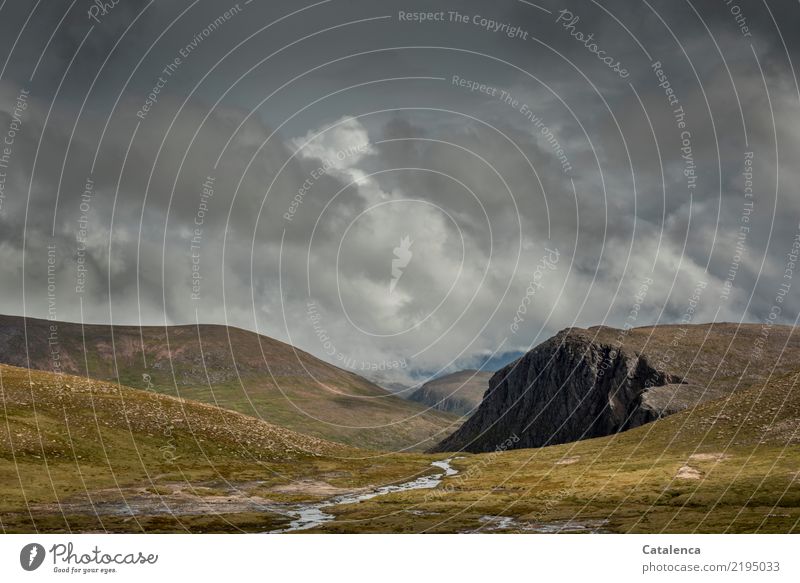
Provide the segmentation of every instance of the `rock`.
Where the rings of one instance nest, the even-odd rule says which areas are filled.
[[[647,423],[697,404],[708,397],[694,385],[676,376],[655,369],[645,356],[619,349],[612,345],[593,341],[584,329],[567,329],[534,348],[518,360],[497,372],[490,380],[489,388],[478,410],[459,429],[436,446],[432,451],[469,451],[474,453],[492,451],[512,437],[512,448],[540,447],[613,434]]]
[[[554,465],[570,465],[576,463],[580,460],[580,456],[573,456],[575,457],[570,457],[562,458],[556,461]]]
[[[702,475],[699,470],[687,465],[683,465],[678,471],[676,475],[676,479],[680,479],[697,480],[701,479]]]

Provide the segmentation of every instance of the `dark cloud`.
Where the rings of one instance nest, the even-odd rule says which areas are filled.
[[[259,330],[335,361],[338,354],[372,364],[407,357],[412,367],[384,374],[402,379],[418,372],[465,366],[499,353],[514,352],[566,325],[622,324],[644,282],[652,279],[634,324],[680,321],[700,280],[706,285],[696,318],[759,321],[771,312],[798,226],[797,170],[792,158],[800,146],[796,77],[799,7],[782,3],[604,2],[563,3],[486,2],[331,2],[307,9],[290,2],[238,4],[121,2],[89,33],[88,2],[69,6],[42,2],[18,41],[0,84],[0,130],[6,135],[20,90],[31,91],[6,171],[0,233],[2,311],[47,316],[48,244],[56,247],[57,317],[124,322],[226,322]],[[30,10],[27,3],[8,3],[0,23],[6,57]],[[398,12],[444,10],[445,21],[403,22]],[[312,301],[337,354],[329,353],[308,315]],[[743,196],[746,153],[752,153],[753,200]],[[781,320],[793,321],[800,304],[789,296],[782,305]],[[596,55],[599,50],[630,73],[622,77]],[[78,257],[86,267],[85,287],[77,294]],[[541,260],[557,248],[558,264],[542,268]],[[659,60],[672,95],[651,65]],[[81,207],[88,177],[92,182],[89,204]],[[451,22],[450,10],[468,17]]]

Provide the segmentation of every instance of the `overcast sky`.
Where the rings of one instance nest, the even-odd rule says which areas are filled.
[[[396,367],[382,376],[395,380],[473,366],[489,356],[520,352],[566,326],[669,324],[691,316],[694,321],[794,322],[800,307],[800,279],[794,279],[790,254],[800,223],[800,94],[793,65],[799,62],[800,7],[796,2],[584,1],[417,2],[353,1],[291,2],[159,1],[123,0],[106,12],[87,0],[44,2],[7,0],[0,10],[0,138],[5,141],[0,167],[0,312],[75,321],[155,324],[226,323],[258,331],[353,369]]]

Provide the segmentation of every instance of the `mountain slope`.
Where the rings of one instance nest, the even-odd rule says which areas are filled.
[[[0,435],[0,456],[46,455],[53,460],[74,454],[102,429],[140,439],[155,438],[175,451],[183,447],[197,447],[211,456],[222,451],[226,457],[265,461],[288,461],[310,456],[343,455],[349,450],[344,446],[305,435],[235,412],[193,401],[166,396],[100,381],[0,365],[0,379],[2,383],[3,431]]]
[[[396,397],[356,374],[337,368],[287,344],[244,330],[216,325],[151,327],[86,325],[2,316],[0,320],[0,363],[116,381],[129,386],[208,403],[257,417],[302,433],[360,447],[382,449],[428,447],[445,434],[455,418]]]
[[[247,416],[92,380],[0,365],[0,532],[177,532],[268,531],[285,526],[291,518],[285,510],[297,501],[311,501],[382,484],[405,482],[431,470],[430,461],[443,458],[406,453],[359,458],[359,452],[275,428]],[[800,523],[800,373],[772,375],[730,395],[619,434],[549,447],[458,456],[451,463],[458,471],[437,488],[390,493],[354,504],[326,507],[337,519],[316,530],[330,532],[582,532],[597,530],[616,532],[796,532]]]
[[[761,347],[762,330],[760,325],[711,324],[690,326],[659,326],[634,329],[627,332],[606,327],[564,330],[495,374],[490,381],[490,390],[475,414],[456,431],[435,447],[434,451],[491,451],[511,437],[516,437],[513,448],[538,447],[617,433],[743,389],[764,378],[765,372],[782,373],[791,369],[800,353],[800,336],[791,334],[793,328],[775,326]],[[747,365],[754,346],[760,346],[760,359],[769,364],[766,368],[760,363]]]
[[[470,370],[464,370],[439,377],[427,382],[408,397],[410,401],[418,402],[438,410],[463,415],[468,414],[479,405],[488,387],[488,383],[493,373],[484,371]]]
[[[0,532],[150,531],[155,532],[247,531],[262,532],[286,525],[291,519],[285,505],[301,492],[313,498],[316,490],[323,492],[360,488],[410,479],[430,470],[430,459],[417,454],[371,456],[366,452],[294,432],[242,414],[204,404],[85,378],[0,365]]]
[[[622,433],[554,446],[458,456],[452,464],[459,472],[433,492],[418,491],[336,509],[337,521],[327,524],[324,532],[433,532],[584,533],[593,531],[651,533],[800,533],[800,368],[795,364],[795,372],[777,374],[740,391]],[[413,507],[417,515],[412,525],[404,516],[404,509]]]

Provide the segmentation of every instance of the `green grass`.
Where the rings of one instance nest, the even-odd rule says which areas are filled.
[[[32,373],[35,387],[28,387],[27,370],[1,367],[4,409],[0,409],[0,520],[4,532],[53,532],[106,530],[116,532],[259,532],[282,527],[290,518],[276,510],[280,505],[329,499],[332,489],[353,490],[411,480],[432,470],[430,462],[451,454],[385,454],[355,449],[297,434],[235,413],[93,381],[70,380],[76,390],[61,391],[48,373]],[[798,532],[800,523],[800,404],[796,375],[784,375],[732,395],[618,435],[544,448],[460,456],[451,463],[461,472],[434,490],[418,490],[386,495],[356,504],[328,508],[338,519],[323,526],[319,532],[463,532],[486,527],[485,517],[502,516],[514,519],[505,532],[529,532],[566,524],[613,532]],[[97,518],[84,503],[90,494],[92,501],[120,504],[123,499],[169,500],[172,505],[190,495],[195,504],[218,509],[210,512],[142,513],[136,517],[104,512]],[[226,509],[222,500],[239,495],[246,501],[265,501],[265,507]],[[173,459],[165,459],[163,446],[174,439]],[[677,477],[687,465],[698,479]],[[165,418],[174,426],[169,438],[162,432]]]
[[[88,325],[4,316],[0,316],[0,326],[7,336],[0,352],[0,362],[45,371],[52,370],[53,363],[49,341],[51,324],[57,328],[58,347],[63,372],[217,405],[307,434],[361,448],[426,450],[452,430],[458,418],[394,396],[362,377],[331,365],[285,343],[241,329],[216,325],[148,326],[116,326]]]
[[[405,480],[429,469],[430,456],[414,455],[387,457],[373,452],[355,449],[287,430],[235,412],[106,383],[12,367],[0,366],[0,527],[6,532],[94,530],[107,521],[93,516],[91,502],[107,500],[124,510],[125,499],[143,494],[156,498],[177,487],[192,494],[198,500],[224,492],[266,498],[276,503],[296,500],[299,496],[276,493],[272,489],[305,480],[323,481],[335,488],[360,488]],[[202,515],[152,517],[142,522],[111,515],[108,528],[115,530],[193,531],[266,530],[287,520],[285,516],[264,510],[257,521],[252,512],[237,512],[233,525]],[[312,493],[300,497],[304,499],[320,498]]]
[[[800,532],[800,400],[795,376],[785,376],[732,396],[618,435],[544,448],[465,456],[453,463],[462,473],[447,480],[438,492],[412,491],[334,509],[338,519],[321,530],[327,532],[455,532],[475,530],[482,525],[481,516],[507,516],[516,519],[509,531],[533,531],[539,526],[567,521],[597,525],[610,532],[779,532]],[[699,479],[676,478],[684,465],[698,471]],[[409,510],[417,512],[411,520]]]
[[[248,415],[310,435],[359,448],[388,450],[405,449],[416,451],[427,450],[459,425],[458,416],[433,410],[425,411],[424,407],[393,396],[379,397],[364,395],[362,399],[333,396],[326,391],[290,377],[276,379],[277,385],[260,377],[243,376],[243,385],[236,381],[222,383],[212,386],[181,386],[176,390],[175,386],[156,384],[153,389],[161,393],[212,404]]]

